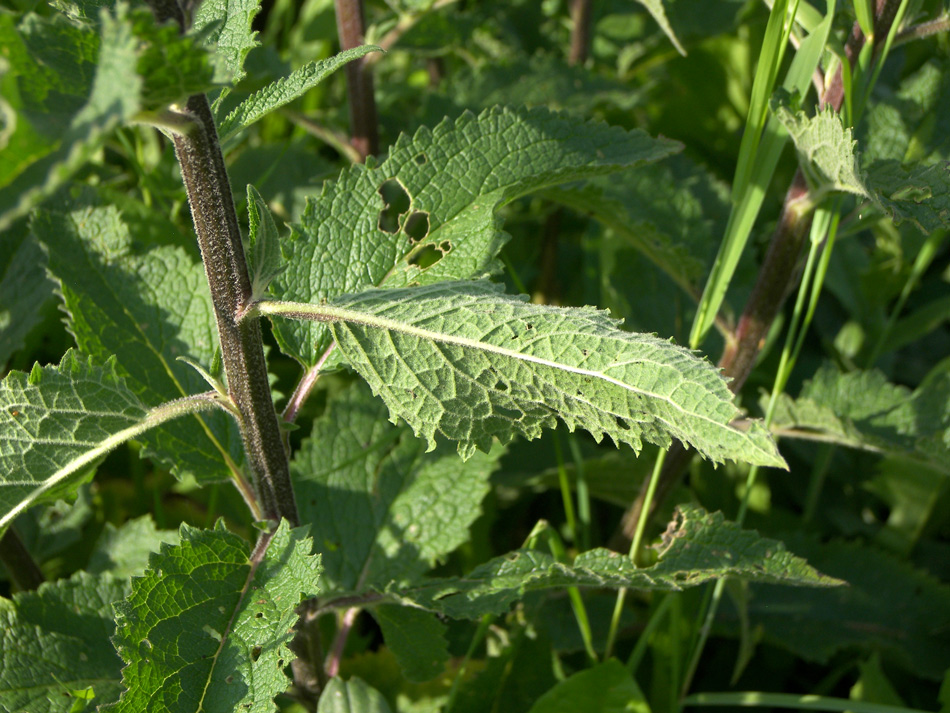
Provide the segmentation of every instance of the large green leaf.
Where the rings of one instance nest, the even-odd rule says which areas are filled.
[[[325,591],[345,591],[385,586],[393,580],[410,581],[430,569],[437,558],[444,556],[469,539],[469,527],[480,513],[480,503],[489,490],[488,479],[496,464],[500,449],[490,455],[478,454],[463,465],[449,447],[424,455],[424,445],[405,427],[395,427],[386,420],[386,406],[359,383],[331,401],[326,414],[315,422],[313,432],[296,453],[292,465],[299,512],[303,522],[310,522],[316,550],[322,553]]]
[[[119,375],[113,358],[100,367],[84,361],[70,350],[56,367],[34,367],[30,374],[11,372],[0,383],[0,469],[0,533],[21,512],[33,505],[74,495],[77,487],[92,473],[91,469],[111,450],[128,439],[137,437],[150,428],[190,410],[214,407],[210,401],[168,404],[148,410]]]
[[[833,367],[823,367],[804,385],[798,399],[782,394],[777,404],[771,428],[783,436],[833,442],[841,445],[923,461],[944,473],[950,474],[950,412],[946,409],[950,400],[950,363],[944,362],[933,370],[916,390],[890,383],[880,371],[842,373]]]
[[[110,208],[81,209],[68,213],[39,211],[32,224],[34,232],[48,250],[50,271],[59,283],[69,327],[82,351],[102,359],[115,356],[130,388],[145,406],[154,406],[167,401],[207,390],[207,384],[194,369],[176,358],[187,357],[209,368],[219,341],[204,269],[180,248],[161,246],[141,256],[134,252],[131,236],[116,209]],[[235,421],[223,412],[173,422],[143,438],[148,454],[160,458],[176,473],[189,472],[202,481],[222,480],[231,476],[243,461],[243,445]]]
[[[559,308],[532,304],[500,293],[498,286],[486,281],[438,284],[399,290],[375,290],[337,299],[331,307],[264,302],[260,309],[329,321],[341,353],[388,405],[393,421],[402,418],[434,449],[436,432],[458,443],[459,453],[468,458],[478,448],[487,452],[496,437],[507,443],[516,433],[534,439],[561,420],[572,430],[581,426],[599,440],[605,435],[638,451],[645,441],[668,447],[674,438],[692,446],[704,456],[718,462],[728,459],[781,467],[785,464],[764,427],[754,422],[744,431],[730,425],[739,414],[724,380],[714,368],[685,350],[657,337],[620,331],[618,323],[594,308]]]
[[[148,8],[132,10],[121,4],[110,10],[69,5],[47,17],[28,13],[18,24],[10,14],[0,15],[0,46],[4,47],[6,70],[0,78],[0,116],[7,117],[0,129],[0,204],[0,229],[50,195],[89,158],[113,128],[134,118],[141,112],[155,111],[182,97],[211,86],[211,72],[207,54],[171,25],[158,26]]]
[[[282,669],[295,658],[289,647],[301,597],[315,596],[320,572],[319,556],[311,555],[311,542],[302,529],[291,530],[284,520],[261,551],[252,556],[249,543],[226,530],[221,522],[214,530],[199,530],[183,524],[179,546],[162,545],[161,553],[152,556],[144,577],[133,579],[129,599],[117,604],[115,647],[127,665],[123,670],[123,683],[127,690],[110,712],[156,710],[171,713],[200,710],[272,712],[274,708],[273,697],[287,689],[289,682]]]
[[[129,579],[107,575],[94,576],[80,571],[70,579],[44,584],[39,590],[15,595],[12,600],[0,599],[0,649],[3,653],[3,664],[0,668],[0,710],[36,713],[70,712],[80,696],[92,694],[92,706],[116,701],[121,691],[120,678],[121,662],[110,640],[115,630],[112,606],[129,594]]]
[[[485,613],[502,614],[516,601],[533,591],[570,587],[657,590],[678,590],[723,577],[731,577],[764,583],[824,587],[840,585],[842,581],[820,574],[803,559],[788,552],[781,542],[765,538],[725,521],[721,513],[708,514],[696,507],[681,507],[658,547],[658,562],[651,567],[639,568],[627,556],[604,549],[595,549],[580,554],[571,565],[560,563],[547,553],[533,550],[518,550],[488,561],[461,578],[432,579],[410,587],[390,586],[385,594],[393,600],[421,607],[456,618],[477,618]]]
[[[677,143],[635,132],[579,120],[542,110],[511,110],[495,108],[476,116],[466,113],[454,121],[445,120],[433,130],[422,128],[413,137],[401,136],[384,161],[377,166],[353,166],[336,181],[325,185],[321,195],[307,206],[302,219],[282,246],[289,268],[272,284],[272,294],[280,299],[313,303],[383,284],[395,287],[479,276],[497,269],[496,254],[507,238],[495,214],[500,206],[532,191],[661,159],[680,149]],[[280,323],[275,331],[282,350],[313,366],[330,344],[331,336],[322,325]]]

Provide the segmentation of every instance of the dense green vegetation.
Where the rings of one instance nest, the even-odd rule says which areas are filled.
[[[950,710],[950,300],[946,237],[950,221],[950,15],[939,0],[699,0],[454,2],[450,0],[204,0],[13,2],[0,21],[0,710],[427,712],[677,711],[711,705],[858,711]]]

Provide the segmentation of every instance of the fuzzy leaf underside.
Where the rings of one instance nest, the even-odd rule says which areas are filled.
[[[860,170],[850,129],[844,129],[840,115],[826,109],[811,119],[800,111],[791,111],[786,96],[779,96],[772,104],[773,111],[789,132],[799,154],[800,164],[817,191],[843,191],[871,200],[896,223],[911,222],[924,233],[950,226],[950,162],[942,160],[929,165],[917,165],[910,169],[904,168],[898,160],[888,159],[871,162]]]
[[[219,127],[219,135],[222,142],[226,141],[251,125],[267,114],[295,100],[320,83],[327,77],[346,64],[371,52],[383,50],[375,46],[367,45],[347,50],[324,60],[311,62],[257,91],[227,115]]]
[[[783,436],[828,441],[849,447],[905,457],[924,462],[946,474],[950,474],[950,410],[946,407],[950,400],[950,371],[945,364],[934,369],[915,391],[888,382],[884,375],[877,371],[841,373],[832,367],[823,367],[803,388],[797,399],[784,394],[777,402],[772,428]]]
[[[158,710],[173,713],[196,710],[229,712],[236,710],[269,713],[274,710],[273,696],[285,691],[289,683],[282,669],[295,657],[289,648],[301,596],[315,596],[320,572],[319,557],[311,555],[311,541],[300,528],[293,530],[282,520],[257,564],[250,561],[250,546],[243,538],[228,532],[220,521],[214,530],[200,530],[182,525],[180,545],[163,545],[160,554],[153,554],[144,576],[133,579],[130,597],[116,605],[116,649],[127,664],[122,673],[126,691],[119,702],[106,710],[113,712]]]
[[[454,617],[474,619],[486,613],[502,614],[516,601],[533,591],[571,587],[675,591],[726,576],[763,583],[820,587],[837,586],[843,582],[818,573],[803,559],[789,553],[781,542],[761,537],[753,531],[742,530],[738,525],[725,521],[721,513],[709,514],[696,507],[681,507],[667,531],[659,548],[659,561],[650,568],[638,568],[624,555],[604,549],[595,549],[580,554],[571,565],[559,563],[549,554],[533,550],[518,550],[490,560],[460,579],[433,579],[411,588],[390,587],[386,593],[395,600]]]
[[[325,414],[316,421],[311,435],[296,453],[291,464],[301,521],[310,523],[316,551],[322,553],[324,591],[351,591],[358,587],[383,587],[395,580],[408,581],[427,572],[437,560],[468,540],[470,524],[481,514],[480,504],[489,489],[489,476],[496,467],[500,449],[490,454],[478,454],[463,464],[449,446],[425,455],[423,445],[405,426],[397,427],[388,422],[386,406],[359,382],[331,400]]]
[[[12,371],[0,383],[0,532],[9,524],[7,520],[27,505],[51,502],[74,495],[76,489],[90,474],[92,468],[105,452],[90,462],[82,461],[86,456],[118,434],[143,422],[147,416],[147,410],[118,373],[113,359],[102,366],[95,366],[69,350],[58,366],[34,367],[30,374]]]
[[[555,114],[544,109],[516,110],[493,108],[475,116],[467,112],[454,121],[447,119],[433,129],[421,128],[413,137],[402,135],[382,163],[374,167],[358,165],[345,170],[336,181],[326,183],[320,196],[309,202],[301,220],[281,246],[288,268],[272,285],[271,293],[276,299],[313,303],[378,286],[398,287],[481,276],[497,269],[496,255],[507,238],[495,214],[498,207],[522,195],[549,186],[609,173],[660,159],[679,150],[679,143],[653,138],[638,130],[630,131]],[[282,349],[308,366],[314,365],[330,344],[330,336],[323,324],[277,324],[276,335]],[[399,216],[388,216],[380,190],[386,184],[398,192],[396,182],[407,195],[408,207]],[[415,264],[426,253],[436,261],[431,264]]]
[[[820,191],[842,191],[865,197],[870,197],[858,166],[851,129],[845,128],[839,115],[829,107],[810,118],[801,111],[793,111],[790,106],[787,93],[783,92],[770,104],[772,112],[789,132],[798,153],[800,165],[814,188]]]
[[[147,407],[207,390],[207,384],[193,368],[176,359],[181,355],[209,368],[219,341],[204,270],[181,249],[164,245],[139,256],[133,253],[129,231],[114,207],[75,210],[69,213],[39,211],[34,218],[31,228],[49,252],[49,270],[59,283],[69,328],[81,350],[102,360],[114,355],[129,387]],[[227,479],[243,461],[243,448],[238,428],[229,414],[215,412],[171,422],[143,436],[147,454],[158,457],[177,473],[190,472],[203,482]]]
[[[563,420],[570,430],[583,427],[599,441],[606,434],[617,444],[626,443],[639,452],[644,441],[667,447],[675,437],[717,463],[729,459],[784,468],[784,462],[764,427],[753,421],[745,432],[729,425],[738,415],[728,388],[716,369],[684,349],[654,336],[624,332],[606,313],[592,308],[560,308],[528,304],[523,299],[504,295],[489,281],[438,284],[399,290],[375,290],[339,299],[324,311],[340,320],[330,324],[342,354],[388,405],[393,422],[401,418],[434,449],[436,433],[458,442],[459,452],[466,458],[478,449],[488,452],[495,437],[506,443],[517,433],[531,440]]]
[[[94,706],[117,700],[121,692],[120,677],[121,662],[111,642],[114,629],[112,605],[129,595],[128,578],[79,572],[69,579],[44,584],[36,591],[16,594],[11,601],[0,598],[0,650],[4,654],[0,669],[0,710],[36,713],[69,713],[76,700],[72,693],[92,688]]]
[[[133,119],[139,112],[160,109],[179,98],[211,87],[209,56],[173,26],[157,26],[151,11],[145,8],[130,10],[120,4],[111,10],[79,4],[45,18],[29,13],[16,26],[11,15],[0,16],[0,40],[8,68],[0,80],[0,112],[10,111],[16,119],[0,129],[0,189],[0,229],[54,193],[92,155],[112,129]],[[6,189],[16,178],[17,190]]]

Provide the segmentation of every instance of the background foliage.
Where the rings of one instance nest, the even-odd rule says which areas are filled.
[[[60,470],[101,441],[133,430],[135,440],[106,455],[100,451],[18,511],[13,527],[48,583],[31,592],[5,567],[0,585],[0,710],[78,710],[111,703],[129,710],[273,710],[368,711],[674,711],[714,701],[703,693],[737,691],[818,695],[923,710],[950,710],[950,345],[947,249],[950,141],[947,5],[937,0],[901,1],[899,32],[885,59],[858,56],[841,114],[817,110],[803,38],[828,35],[811,58],[830,77],[855,22],[868,24],[873,2],[799,3],[799,21],[784,44],[764,2],[740,0],[591,3],[590,46],[578,57],[571,8],[561,0],[366,2],[366,47],[340,55],[333,1],[203,2],[185,36],[138,4],[16,2],[0,12],[0,364],[3,369],[0,502],[5,516],[36,488],[10,473]],[[185,357],[220,379],[220,351],[185,190],[163,124],[167,104],[209,91],[252,265],[255,293],[360,313],[348,323],[263,321],[276,406],[295,423],[287,435],[302,530],[280,525],[256,559],[257,525],[231,478],[246,465],[238,427],[221,409],[170,420],[154,408],[209,388]],[[770,239],[788,217],[787,193],[800,167],[816,214],[790,264],[790,299],[767,328],[736,402],[753,419],[767,415],[788,467],[750,474],[750,462],[776,466],[760,424],[725,431],[735,413],[724,384],[683,367],[686,396],[624,424],[596,409],[619,398],[610,388],[579,404],[581,384],[514,369],[495,358],[529,326],[540,354],[586,369],[624,349],[669,349],[670,337],[716,361],[728,352],[749,299],[756,300]],[[605,548],[628,550],[622,521],[672,436],[712,459],[693,458],[651,515],[638,564]],[[362,164],[351,143],[344,64],[359,57],[373,71],[381,153]],[[715,326],[699,340],[693,325],[723,238],[749,226]],[[415,394],[468,369],[492,376],[457,403]],[[479,306],[500,294],[484,282],[458,282],[487,273],[531,302],[503,297],[505,316],[482,327]],[[814,314],[788,370],[782,344],[809,303],[795,303],[800,281]],[[665,426],[692,408],[717,415],[720,431],[696,433]],[[607,338],[608,317],[590,310],[565,315],[540,305],[600,307],[644,337]],[[759,188],[761,211],[736,218],[743,183]],[[476,413],[455,430],[433,426],[438,411]],[[564,329],[583,334],[594,357],[556,341]],[[485,345],[479,361],[452,352],[463,339]],[[294,400],[316,364],[325,369],[308,399]],[[294,626],[324,648],[305,652],[292,641]],[[294,657],[318,662],[316,673],[291,668]],[[318,702],[305,688],[310,674],[323,690]],[[763,136],[757,163],[744,142]],[[477,416],[505,413],[517,428]],[[713,394],[693,404],[701,381]]]

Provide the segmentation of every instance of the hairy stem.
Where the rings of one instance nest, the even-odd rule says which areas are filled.
[[[251,301],[252,291],[229,181],[207,97],[202,94],[189,97],[183,111],[194,121],[191,131],[173,138],[192,213],[206,274],[211,291],[229,394],[239,413],[242,437],[257,493],[265,516],[276,521],[282,517],[295,524],[299,521],[290,478],[288,461],[270,391],[259,320],[238,320],[238,313]]]
[[[377,154],[379,150],[378,125],[372,73],[364,58],[360,58],[347,64],[345,69],[347,80],[350,115],[351,135],[351,143],[364,161],[367,156]],[[364,44],[365,27],[362,0],[335,0],[338,34],[342,52]]]
[[[39,567],[13,527],[11,525],[0,538],[0,559],[17,591],[33,591],[46,580]]]

